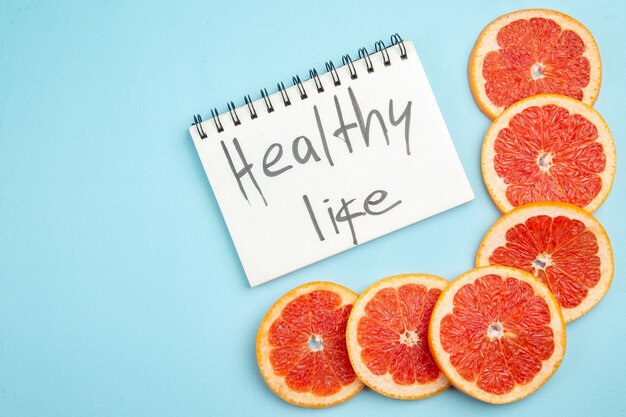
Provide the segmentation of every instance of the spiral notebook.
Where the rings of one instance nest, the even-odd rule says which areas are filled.
[[[294,76],[290,88],[279,82],[277,92],[269,95],[264,88],[258,101],[246,96],[240,108],[228,102],[228,111],[222,114],[213,109],[211,119],[204,121],[197,114],[189,130],[251,286],[257,285],[474,199],[473,194],[413,44],[394,35],[388,48],[380,40],[371,54],[364,48],[359,49],[358,60],[345,55],[339,68],[328,61],[324,74],[311,69],[307,81]],[[414,263],[419,267],[419,252]]]

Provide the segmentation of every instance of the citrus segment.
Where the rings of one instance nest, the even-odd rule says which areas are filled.
[[[437,363],[450,382],[459,389],[476,398],[489,403],[506,403],[516,401],[529,395],[546,382],[559,366],[565,351],[565,327],[559,306],[547,287],[530,274],[514,268],[499,266],[493,266],[472,270],[455,279],[443,292],[433,310],[430,323],[429,336],[430,348]]]
[[[597,45],[590,32],[581,24],[569,16],[555,11],[543,9],[530,9],[509,13],[491,22],[481,33],[471,54],[468,69],[470,86],[476,101],[483,112],[493,119],[509,106],[522,99],[536,94],[549,93],[566,95],[590,105],[594,103],[599,92],[601,81],[601,62]]]
[[[447,388],[449,384],[434,362],[428,346],[428,326],[431,312],[442,290],[447,285],[447,281],[436,276],[420,274],[408,274],[390,277],[377,282],[364,291],[355,303],[349,318],[347,328],[347,343],[350,360],[357,375],[363,382],[377,392],[393,398],[408,399],[416,399],[433,395]]]
[[[521,206],[506,214],[492,226],[483,239],[476,256],[476,266],[486,266],[491,264],[511,266],[524,270],[536,276],[549,287],[561,305],[565,321],[569,322],[583,315],[597,304],[606,293],[612,281],[614,266],[610,242],[606,233],[600,223],[590,214],[576,206],[570,204],[549,202],[541,202]]]
[[[351,308],[357,297],[352,291],[337,284],[326,282],[313,282],[299,287],[286,294],[277,301],[267,314],[261,324],[257,337],[257,358],[261,372],[268,386],[283,399],[291,403],[306,407],[326,407],[344,402],[356,394],[364,386],[357,378],[350,364],[345,341],[346,325]]]
[[[578,101],[562,95],[537,95],[518,102],[506,110],[493,122],[484,139],[482,154],[482,168],[484,181],[494,202],[504,212],[523,204],[538,201],[559,201],[571,203],[592,211],[601,205],[611,188],[615,173],[615,147],[608,127],[600,115],[592,108]]]

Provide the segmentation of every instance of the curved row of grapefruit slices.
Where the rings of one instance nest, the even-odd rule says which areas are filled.
[[[549,288],[561,306],[565,322],[569,322],[588,312],[606,293],[613,277],[613,258],[608,238],[601,224],[591,215],[608,197],[616,172],[616,150],[610,130],[601,115],[591,107],[599,94],[602,68],[598,47],[592,35],[581,23],[562,13],[544,9],[530,9],[513,12],[496,19],[485,28],[477,40],[469,60],[468,71],[470,87],[478,106],[492,121],[483,141],[481,164],[484,182],[493,201],[504,214],[492,227],[482,241],[476,259],[476,266],[495,264],[519,268],[536,276]]]
[[[401,399],[418,399],[437,394],[451,385],[482,401],[499,404],[516,401],[530,395],[550,378],[563,360],[566,343],[565,324],[585,314],[599,302],[610,287],[614,266],[610,242],[601,224],[590,214],[607,198],[615,175],[615,148],[607,124],[592,107],[601,84],[601,64],[597,45],[587,29],[569,16],[551,10],[537,9],[512,12],[493,21],[480,35],[471,54],[468,70],[471,90],[481,110],[494,120],[483,141],[482,170],[486,186],[497,207],[505,214],[487,231],[476,256],[476,268],[449,282],[433,275],[417,274],[398,275],[376,282],[359,296],[347,288],[328,282],[313,282],[294,289],[276,302],[262,322],[257,337],[257,356],[261,372],[269,387],[285,401],[305,407],[325,407],[348,401],[366,385],[385,396]]]
[[[271,389],[285,401],[305,407],[326,407],[348,401],[366,385],[380,394],[397,399],[419,399],[437,394],[452,385],[475,398],[491,403],[508,403],[524,398],[536,390],[550,378],[563,359],[566,342],[565,323],[580,317],[596,305],[608,290],[613,276],[613,256],[606,232],[592,215],[575,205],[557,202],[543,202],[524,205],[506,214],[489,229],[476,254],[476,268],[461,275],[451,282],[433,275],[409,274],[390,277],[374,283],[359,296],[347,288],[331,282],[313,282],[294,289],[279,299],[264,317],[257,335],[257,358],[262,375]]]

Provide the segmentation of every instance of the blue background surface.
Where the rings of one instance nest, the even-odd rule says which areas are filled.
[[[612,238],[616,263],[615,280],[605,299],[591,312],[568,326],[568,348],[562,367],[541,390],[519,403],[503,406],[486,405],[452,389],[430,399],[413,402],[391,400],[366,389],[346,404],[323,410],[300,409],[283,402],[266,387],[257,369],[254,342],[260,320],[274,301],[291,288],[311,280],[334,280],[359,292],[381,277],[412,271],[437,274],[450,279],[472,267],[475,251],[485,231],[500,216],[485,190],[481,177],[479,151],[489,122],[473,102],[467,82],[466,62],[475,38],[486,24],[503,13],[526,7],[550,7],[572,15],[590,28],[600,47],[604,66],[602,90],[596,105],[613,131],[620,161],[626,132],[623,29],[626,25],[626,3],[618,1],[569,2],[428,1],[186,2],[44,2],[3,0],[0,9],[0,416],[133,416],[348,415],[417,414],[433,416],[546,415],[580,416],[625,414],[626,233],[624,164],[620,162],[612,193],[596,214]],[[415,42],[477,199],[470,203],[253,289],[249,287],[187,130],[193,112],[207,115],[212,105],[225,112],[228,99],[241,106],[244,95],[289,79],[344,55],[396,33]]]

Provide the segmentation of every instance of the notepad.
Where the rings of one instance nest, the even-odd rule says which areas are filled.
[[[277,92],[269,95],[263,90],[260,99],[253,101],[247,95],[243,106],[237,108],[231,101],[226,112],[201,122],[199,115],[189,130],[250,284],[255,286],[472,200],[473,194],[414,46],[411,42],[394,37],[392,45],[385,47],[379,42],[375,51],[370,54],[364,49],[359,50],[359,59],[343,58],[344,65],[337,68],[329,61],[323,74],[311,69],[309,80],[294,77],[292,86],[286,88],[281,82]]]

